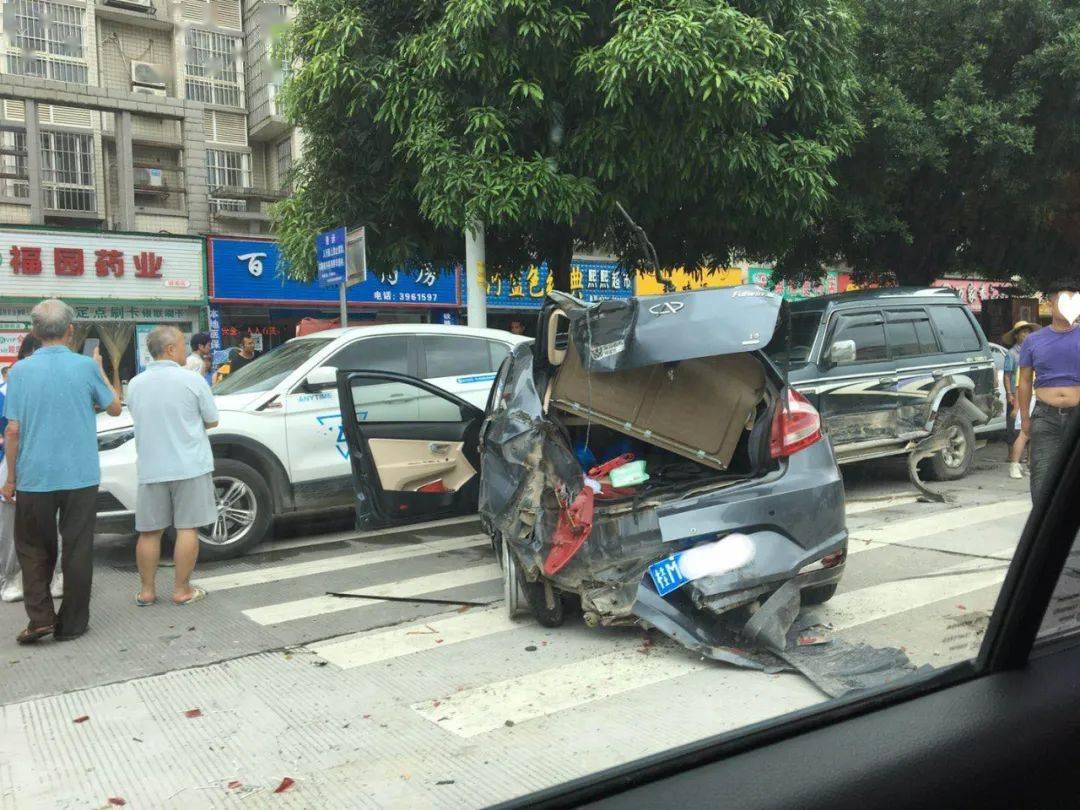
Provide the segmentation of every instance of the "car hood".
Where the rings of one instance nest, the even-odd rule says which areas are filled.
[[[782,298],[753,284],[732,287],[682,292],[588,304],[564,293],[552,292],[547,300],[567,313],[572,339],[586,368],[594,372],[611,372],[670,362],[760,350],[768,344],[775,330]]]
[[[225,412],[246,410],[255,400],[265,396],[267,392],[255,394],[244,394],[218,395],[213,398],[219,411]],[[133,427],[133,419],[126,404],[119,415],[114,417],[102,412],[97,415],[97,433]]]

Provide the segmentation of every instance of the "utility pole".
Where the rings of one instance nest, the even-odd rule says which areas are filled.
[[[476,223],[473,228],[465,230],[465,264],[468,326],[483,328],[487,326],[486,292],[486,260],[484,227],[482,223]]]

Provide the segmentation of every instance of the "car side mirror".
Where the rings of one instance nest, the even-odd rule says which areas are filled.
[[[312,370],[307,376],[304,382],[304,387],[307,391],[312,392],[334,387],[336,386],[336,379],[337,369],[332,366],[321,366]]]
[[[840,340],[833,343],[828,353],[828,359],[832,365],[837,365],[856,361],[856,345],[854,340]]]

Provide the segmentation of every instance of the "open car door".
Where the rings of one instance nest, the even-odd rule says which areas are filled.
[[[479,487],[479,463],[478,434],[484,414],[479,408],[423,380],[391,372],[338,370],[337,382],[342,419],[356,494],[357,527],[365,529],[476,512]]]

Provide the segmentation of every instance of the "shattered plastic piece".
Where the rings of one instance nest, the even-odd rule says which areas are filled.
[[[237,780],[233,780],[227,783],[227,789],[234,790],[242,787],[243,783]]]
[[[278,786],[274,789],[273,793],[277,794],[282,793],[292,788],[295,784],[295,780],[289,777],[284,777]]]
[[[108,804],[112,806],[124,806],[127,804],[126,800],[120,797],[109,797],[108,800]]]
[[[196,709],[191,709],[184,712],[184,717],[191,719],[202,717],[201,709],[195,708]]]
[[[550,576],[561,570],[574,556],[588,537],[592,529],[594,506],[594,492],[589,488],[584,486],[570,505],[560,511],[557,524],[551,540],[551,549],[544,563],[544,573]]]
[[[80,724],[85,722],[90,719],[88,715],[84,715],[76,718],[72,721],[76,724]]]

